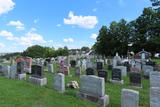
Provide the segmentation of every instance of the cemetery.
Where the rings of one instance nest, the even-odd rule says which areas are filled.
[[[99,106],[106,107],[159,107],[159,96],[160,76],[160,72],[152,70],[149,70],[149,77],[145,79],[145,70],[139,71],[139,69],[131,69],[127,72],[125,68],[126,75],[122,75],[124,69],[121,69],[123,64],[123,60],[127,59],[122,59],[117,55],[120,59],[115,60],[114,58],[109,60],[113,60],[112,65],[116,66],[112,69],[108,68],[108,64],[101,63],[98,61],[89,62],[92,60],[88,59],[85,63],[88,68],[86,70],[82,70],[82,65],[75,64],[75,67],[63,62],[70,62],[64,60],[69,60],[62,57],[61,59],[47,63],[47,65],[39,65],[37,60],[33,58],[31,62],[22,57],[23,60],[16,62],[12,65],[8,66],[5,64],[1,63],[0,68],[1,75],[0,79],[2,88],[0,88],[1,94],[0,99],[1,97],[0,104],[1,104],[7,107],[13,107],[19,105],[22,107],[25,107],[30,104],[36,107],[39,105],[46,107],[55,106],[58,104],[58,106],[70,107],[74,106],[80,107],[82,106],[89,107]],[[24,67],[28,67],[26,62],[31,63],[30,70],[31,68],[31,73],[24,71]],[[133,59],[128,59],[130,68],[132,68]],[[160,60],[155,59],[157,60],[153,60],[155,64],[160,64]],[[25,74],[25,76],[19,77],[18,73],[19,74]],[[62,68],[62,66],[67,66],[69,69]],[[67,103],[72,101],[74,103]],[[51,65],[53,67],[47,67]],[[145,64],[140,66],[148,65]],[[149,67],[145,69],[150,69]],[[10,99],[8,103],[8,98]],[[121,65],[119,68],[119,64]],[[25,79],[22,78],[25,77]]]
[[[44,0],[40,1],[30,0],[0,0],[0,76],[0,107],[160,107],[160,0],[141,0],[137,1],[133,0],[86,0],[70,1],[64,0],[60,1]]]

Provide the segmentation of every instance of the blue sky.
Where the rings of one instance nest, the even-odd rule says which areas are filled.
[[[0,0],[0,52],[20,52],[24,50],[29,46],[37,44],[44,46],[55,47],[55,48],[67,46],[69,48],[80,48],[83,46],[87,46],[91,47],[95,43],[95,39],[101,26],[104,25],[110,26],[108,25],[113,21],[118,21],[123,18],[129,21],[133,20],[139,16],[142,12],[143,8],[151,6],[150,0]]]

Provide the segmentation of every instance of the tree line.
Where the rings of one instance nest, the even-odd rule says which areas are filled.
[[[142,50],[143,49],[152,53],[153,54],[157,52],[160,52],[160,12],[157,12],[151,8],[144,8],[143,13],[136,19],[132,21],[128,22],[124,19],[122,19],[118,22],[115,21],[111,22],[110,27],[104,26],[103,25],[99,31],[99,32],[96,43],[94,45],[92,48],[99,54],[103,56],[114,56],[117,51],[120,55],[126,55],[128,51],[138,52]]]

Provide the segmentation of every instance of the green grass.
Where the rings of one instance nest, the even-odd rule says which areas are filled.
[[[66,89],[65,93],[61,94],[57,92],[53,89],[53,80],[54,74],[48,73],[46,69],[45,70],[45,77],[47,77],[48,81],[47,85],[43,87],[37,86],[30,83],[26,81],[13,80],[7,79],[3,77],[0,77],[0,107],[96,107],[97,105],[86,100],[83,100],[75,96],[78,90],[70,89]],[[142,84],[143,88],[136,88],[129,85],[129,79],[128,77],[124,77],[124,85],[120,85],[114,84],[108,82],[105,84],[106,88],[106,94],[109,95],[110,99],[110,103],[109,103],[108,107],[120,107],[121,99],[121,90],[124,88],[136,90],[140,92],[140,107],[149,107],[149,80],[144,79],[142,80]],[[70,68],[70,75],[65,77],[66,84],[70,81],[75,80],[79,82],[79,78],[74,76],[74,68]],[[55,71],[57,71],[58,70],[57,65],[54,65]],[[111,71],[107,71],[109,72],[109,77],[111,77]],[[159,63],[160,61],[160,60],[155,60]]]

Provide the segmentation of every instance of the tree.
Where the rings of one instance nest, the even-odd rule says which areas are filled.
[[[90,50],[90,48],[88,47],[83,46],[81,49],[81,51],[89,52]]]
[[[34,58],[44,58],[45,56],[45,48],[41,46],[37,45],[33,45],[35,46],[28,47],[26,50],[26,51],[23,52],[25,55],[26,56]]]

